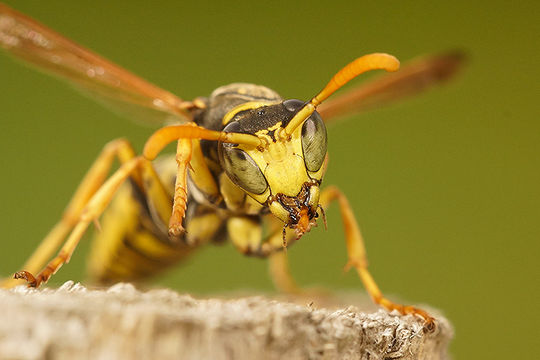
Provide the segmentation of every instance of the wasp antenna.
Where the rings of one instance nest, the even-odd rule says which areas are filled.
[[[315,107],[328,98],[332,94],[351,80],[357,76],[367,71],[381,69],[390,72],[394,72],[399,69],[400,63],[398,59],[391,55],[383,53],[375,53],[360,57],[347,65],[334,75],[322,91],[318,94],[310,101]]]
[[[144,147],[143,155],[146,159],[151,160],[155,159],[165,146],[174,141],[181,139],[199,139],[219,141],[229,143],[243,144],[256,147],[263,146],[264,142],[255,135],[236,133],[228,133],[219,131],[209,130],[191,123],[169,126],[157,130],[147,141]]]
[[[398,59],[391,55],[383,53],[373,53],[358,58],[347,65],[335,74],[324,88],[301,109],[291,120],[285,129],[286,134],[290,135],[295,129],[315,111],[315,108],[325,100],[337,90],[354,78],[367,71],[380,69],[392,72],[399,70],[400,63]]]

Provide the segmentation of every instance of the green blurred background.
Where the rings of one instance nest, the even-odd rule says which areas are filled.
[[[306,99],[315,94],[335,71],[357,56],[376,51],[391,52],[403,61],[419,55],[455,48],[465,49],[471,60],[458,78],[449,85],[400,104],[342,121],[329,129],[330,167],[324,183],[338,185],[349,197],[365,234],[372,272],[387,295],[414,303],[424,303],[441,309],[454,324],[456,333],[451,350],[455,358],[519,358],[535,353],[538,336],[538,281],[540,174],[539,69],[539,2],[416,1],[412,2],[323,1],[283,2],[218,2],[138,1],[98,2],[86,1],[7,1],[12,6],[185,99],[208,94],[218,86],[237,81],[265,84],[281,93],[284,97]],[[7,275],[17,269],[56,220],[88,166],[107,141],[125,135],[140,149],[151,130],[118,117],[63,84],[0,56],[1,161],[1,217],[0,274]],[[238,289],[271,290],[265,261],[244,258],[228,245],[206,248],[189,261],[157,281],[158,285],[196,293],[222,292]],[[346,255],[338,210],[333,206],[328,213],[329,228],[326,233],[321,225],[289,251],[294,275],[305,286],[321,285],[334,289],[361,289],[361,284],[353,272],[343,274]],[[69,279],[83,280],[86,241],[79,252],[50,282],[55,286]]]

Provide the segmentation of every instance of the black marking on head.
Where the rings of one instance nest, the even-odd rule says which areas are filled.
[[[240,111],[234,115],[229,123],[224,129],[225,132],[230,132],[250,134],[254,134],[261,130],[265,130],[271,128],[281,121],[281,128],[285,127],[290,121],[296,113],[305,103],[299,100],[288,100],[279,104],[266,106]],[[275,140],[274,134],[275,130],[269,130],[268,135]]]
[[[283,206],[283,208],[289,212],[289,217],[290,221],[288,226],[296,225],[299,220],[300,211],[303,207],[308,209],[308,214],[310,219],[319,217],[318,216],[316,209],[312,209],[309,205],[310,199],[310,187],[314,184],[310,183],[304,183],[298,195],[291,197],[278,193],[275,197],[278,202]]]

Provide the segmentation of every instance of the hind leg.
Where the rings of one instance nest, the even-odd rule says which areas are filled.
[[[136,160],[134,150],[128,141],[124,139],[118,139],[112,141],[105,146],[81,182],[69,203],[62,217],[40,244],[23,266],[24,272],[18,273],[20,278],[28,278],[32,284],[33,274],[41,270],[54,253],[61,245],[68,234],[75,228],[80,232],[81,219],[88,211],[84,210],[95,195],[102,188],[115,159],[126,166],[119,182],[130,176],[137,185],[142,189],[145,182],[153,185],[146,188],[157,200],[153,203],[163,203],[163,199],[169,198],[148,161],[142,159]],[[6,279],[0,285],[2,287],[11,287],[21,283],[14,279]],[[63,262],[70,257],[63,251],[61,257]],[[59,258],[57,257],[51,267],[58,268]],[[132,171],[139,163],[143,164],[140,171]],[[151,181],[147,179],[155,179],[159,181]],[[163,213],[167,209],[163,209],[159,212]],[[170,215],[170,204],[168,210]]]

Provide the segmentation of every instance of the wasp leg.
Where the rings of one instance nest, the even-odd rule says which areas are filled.
[[[272,280],[276,288],[281,292],[295,294],[304,292],[298,286],[290,274],[289,265],[287,259],[287,254],[283,242],[283,233],[282,229],[277,222],[270,223],[272,234],[264,241],[261,223],[256,218],[245,216],[233,216],[227,222],[227,231],[234,246],[243,254],[269,258],[269,269]],[[286,241],[293,241],[296,237],[295,231],[286,231],[285,238]]]
[[[80,215],[82,210],[90,198],[104,182],[115,158],[119,158],[120,162],[125,162],[135,157],[134,151],[128,141],[124,139],[117,139],[108,143],[104,148],[81,182],[65,210],[60,221],[51,230],[23,266],[23,268],[32,273],[39,271],[51,257],[71,230],[77,221]],[[8,288],[17,285],[19,282],[14,279],[5,279],[0,286]],[[134,179],[136,182],[141,183],[140,177]]]
[[[105,209],[120,186],[137,168],[141,163],[145,161],[141,156],[130,160],[122,165],[95,193],[89,200],[85,207],[82,210],[80,216],[68,238],[58,253],[37,276],[33,277],[28,271],[22,271],[15,274],[15,278],[27,280],[30,287],[37,287],[48,280],[63,264],[68,262],[75,249],[90,223],[95,222]]]
[[[179,139],[177,145],[176,159],[177,167],[177,171],[175,183],[175,189],[174,193],[172,214],[169,221],[168,234],[170,238],[178,242],[185,231],[182,225],[183,219],[184,218],[187,204],[187,170],[191,158],[192,150],[192,141],[189,139]]]
[[[226,233],[225,234],[224,220],[213,208],[198,204],[194,204],[195,210],[190,217],[190,219],[186,226],[186,231],[185,242],[191,247],[200,246],[211,241],[218,243],[224,240]]]
[[[291,274],[288,258],[288,256],[285,245],[293,242],[297,238],[296,233],[288,228],[285,229],[285,235],[283,232],[283,224],[274,217],[266,217],[272,230],[272,232],[266,241],[262,245],[263,253],[267,254],[269,261],[269,273],[275,288],[284,293],[291,294],[301,294],[305,292],[304,290],[300,288],[294,279]]]
[[[122,165],[135,158],[135,153],[130,143],[124,139],[117,139],[108,143],[94,162],[81,182],[66,209],[61,219],[44,239],[23,267],[26,271],[20,274],[31,274],[39,271],[53,255],[69,233],[78,222],[84,209],[90,200],[102,186],[116,157]],[[170,198],[149,161],[140,160],[141,164],[140,171],[136,171],[130,174],[135,184],[145,192],[148,199],[149,206],[167,222],[171,212]],[[9,279],[2,283],[1,287],[11,287],[18,284],[17,280]]]
[[[194,184],[207,198],[211,199],[213,203],[219,203],[221,195],[219,191],[218,186],[208,166],[207,161],[212,161],[209,159],[205,159],[201,147],[200,140],[193,139],[192,144],[192,150],[190,166],[190,178]]]
[[[176,159],[177,167],[172,214],[169,221],[168,234],[170,239],[180,241],[185,230],[182,224],[185,216],[187,203],[187,176],[189,167],[191,178],[195,185],[205,196],[214,197],[219,195],[218,188],[205,162],[200,146],[199,140],[195,139],[180,139],[177,144]],[[185,241],[191,237],[184,237]]]
[[[291,273],[287,251],[275,251],[268,256],[269,262],[269,271],[271,279],[276,289],[281,292],[287,294],[291,294],[305,298],[323,300],[329,299],[331,293],[326,289],[318,286],[305,288],[298,285]],[[293,233],[293,239],[297,235]],[[280,234],[276,234],[280,238]]]
[[[432,331],[435,327],[434,318],[424,311],[416,307],[397,304],[384,297],[382,293],[367,268],[368,264],[364,242],[360,230],[348,201],[340,190],[333,186],[324,189],[321,193],[319,202],[323,208],[327,208],[330,202],[337,200],[339,205],[343,221],[346,238],[346,242],[349,260],[346,266],[346,270],[352,267],[356,269],[366,289],[374,302],[384,307],[389,310],[396,310],[402,314],[411,314],[418,315],[425,319],[425,329]]]
[[[191,168],[191,175],[196,187],[205,195],[211,197],[219,196],[218,188],[205,162],[201,149],[199,139],[227,141],[245,140],[246,138],[253,143],[260,144],[259,140],[254,136],[245,136],[245,134],[230,134],[217,131],[212,131],[190,123],[176,126],[169,126],[158,130],[149,138],[145,145],[143,153],[145,158],[152,161],[166,145],[174,140],[178,141],[176,156],[177,168],[176,181],[173,202],[173,210],[169,222],[168,234],[170,239],[178,241],[185,231],[182,224],[186,209],[187,201],[187,176],[188,168]],[[191,167],[190,160],[194,165]]]
[[[287,252],[285,251],[279,251],[273,253],[269,255],[269,272],[273,283],[276,288],[281,292],[288,294],[302,294],[306,292],[301,288],[298,285],[294,279],[291,274],[290,269]]]
[[[232,216],[227,221],[227,232],[234,246],[242,253],[247,255],[262,256],[261,249],[262,238],[263,234],[261,224],[257,217],[243,216]]]
[[[273,232],[263,244],[262,247],[263,253],[265,253],[269,260],[269,271],[271,279],[276,289],[283,293],[320,298],[328,295],[328,292],[321,288],[303,288],[298,285],[291,273],[290,269],[286,244],[290,244],[297,240],[297,233],[289,228],[285,228],[285,234],[283,234],[283,223],[281,223],[273,216],[267,219],[273,223]]]

